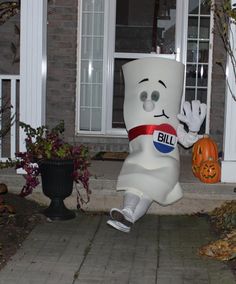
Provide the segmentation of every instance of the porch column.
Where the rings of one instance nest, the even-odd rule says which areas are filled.
[[[20,95],[19,120],[34,127],[38,127],[45,123],[45,106],[46,84],[46,73],[47,69],[46,52],[47,24],[47,0],[39,0],[35,1],[29,0],[21,0],[21,12],[20,27],[21,31],[20,40]],[[24,134],[22,130],[20,130],[20,138],[19,143],[21,152],[24,149]]]
[[[227,68],[227,77],[228,83],[226,86],[226,93],[225,112],[224,135],[224,145],[223,147],[224,155],[222,163],[222,175],[221,182],[236,182],[236,102],[233,98],[228,86],[228,84],[236,97],[236,83],[235,76],[230,59],[228,57]],[[231,34],[231,41],[234,48],[233,52],[236,54],[236,28],[235,24],[231,24],[232,33]]]

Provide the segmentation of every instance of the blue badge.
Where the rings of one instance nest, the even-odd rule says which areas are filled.
[[[162,153],[169,153],[174,150],[177,144],[177,135],[176,131],[171,125],[167,124],[160,124],[156,129],[153,134],[153,142],[156,149]]]

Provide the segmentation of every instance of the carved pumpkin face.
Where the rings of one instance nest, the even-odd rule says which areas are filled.
[[[207,183],[216,183],[220,181],[221,171],[219,163],[217,161],[209,160],[207,161],[205,161],[201,164],[199,174],[199,178],[202,182]]]
[[[197,177],[199,177],[199,172],[201,164],[204,161],[206,161],[210,159],[214,160],[218,160],[218,149],[217,145],[214,141],[214,140],[209,137],[204,137],[200,139],[194,144],[192,151],[192,168],[193,174]]]

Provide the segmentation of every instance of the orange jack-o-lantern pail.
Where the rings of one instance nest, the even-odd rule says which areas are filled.
[[[192,168],[193,174],[197,177],[199,177],[199,173],[200,167],[202,162],[209,160],[212,160],[217,161],[218,159],[218,149],[217,145],[213,139],[206,135],[204,135],[204,137],[198,140],[194,145],[192,151]]]

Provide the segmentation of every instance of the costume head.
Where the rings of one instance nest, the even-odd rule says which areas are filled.
[[[127,130],[129,131],[130,129],[140,125],[155,124],[163,124],[165,123],[170,124],[174,127],[178,125],[177,114],[179,113],[183,86],[184,66],[182,63],[173,60],[162,58],[144,58],[142,59],[135,60],[123,65],[123,70],[125,82],[124,118]]]

